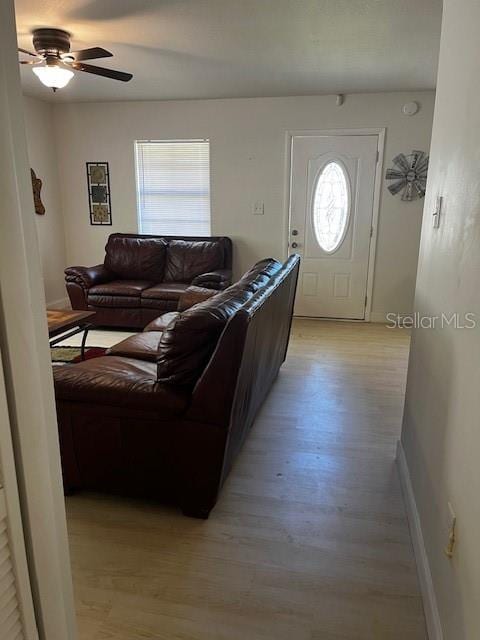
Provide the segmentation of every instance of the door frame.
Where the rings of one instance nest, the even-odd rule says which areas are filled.
[[[0,187],[4,201],[1,220],[10,233],[0,235],[0,344],[13,450],[29,575],[37,626],[41,640],[77,640],[76,621],[63,488],[51,360],[49,348],[44,288],[36,227],[18,62],[14,0],[1,0],[0,5],[0,35],[4,44],[0,61],[0,124]]]
[[[369,249],[366,293],[367,299],[365,310],[365,318],[356,322],[369,322],[371,318],[372,303],[375,268],[375,261],[378,233],[378,224],[380,208],[386,128],[367,128],[307,130],[287,130],[285,136],[285,184],[284,207],[284,257],[288,257],[288,252],[290,224],[290,200],[292,185],[291,167],[292,161],[292,142],[295,137],[336,136],[377,136],[377,150],[378,154],[375,173],[374,194],[372,212],[372,232]]]

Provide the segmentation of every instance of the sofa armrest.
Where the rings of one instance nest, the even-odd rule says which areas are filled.
[[[86,290],[95,285],[104,283],[115,278],[113,274],[107,270],[103,264],[102,264],[91,267],[75,266],[69,267],[65,269],[65,278],[67,283],[71,282],[79,285]]]
[[[180,296],[177,307],[177,311],[182,312],[197,304],[206,300],[212,297],[218,293],[217,289],[190,285]]]
[[[162,331],[148,331],[150,332],[139,333],[132,335],[111,347],[107,349],[105,355],[110,355],[136,359],[145,361],[156,362],[158,358],[159,344],[162,335]]]
[[[220,269],[214,271],[208,272],[195,277],[191,283],[191,285],[207,288],[221,290],[226,288],[232,283],[232,271],[229,269]]]
[[[173,312],[168,312],[156,318],[146,325],[142,332],[163,332],[166,328],[172,321],[177,319],[180,315],[180,313],[176,311],[171,311]]]

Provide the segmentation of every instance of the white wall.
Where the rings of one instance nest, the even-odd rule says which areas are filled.
[[[257,259],[267,256],[280,257],[285,256],[286,211],[285,202],[286,130],[387,127],[386,156],[387,167],[395,154],[416,149],[429,150],[434,98],[434,92],[419,92],[411,94],[401,93],[350,95],[342,107],[335,107],[335,96],[188,101],[62,104],[55,105],[56,136],[63,210],[65,218],[67,262],[71,264],[95,264],[103,260],[105,240],[111,231],[137,232],[134,162],[134,139],[207,138],[211,140],[212,194],[213,233],[232,236],[235,247],[235,269],[237,276]],[[405,203],[388,193],[383,183],[373,302],[373,319],[380,320],[388,310],[406,314],[412,309],[423,202]],[[110,162],[113,227],[91,227],[89,221],[85,164],[88,160]],[[408,118],[401,114],[402,103],[416,99],[423,105],[418,115]],[[253,216],[250,208],[255,200],[265,201],[265,216]]]
[[[51,104],[29,97],[24,97],[24,109],[29,161],[37,176],[43,182],[41,196],[46,212],[44,216],[35,215],[35,219],[41,258],[46,300],[48,305],[58,305],[65,301],[66,295],[63,271],[66,265],[64,225],[60,202],[53,116],[53,108]]]
[[[480,378],[480,226],[480,85],[478,80],[480,4],[477,0],[445,0],[429,183],[425,206],[415,305],[419,313],[429,315],[474,312],[479,326],[471,330],[448,328],[434,330],[420,329],[414,332],[410,360],[402,440],[411,476],[441,617],[445,640],[477,640],[480,636]],[[452,561],[446,557],[443,550],[447,543],[448,501],[452,503],[457,519],[457,548]],[[443,195],[445,202],[444,215],[439,229],[432,229],[431,213],[437,195]]]

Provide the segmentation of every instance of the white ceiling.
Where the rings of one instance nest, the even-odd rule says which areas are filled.
[[[72,48],[101,46],[112,51],[115,57],[91,63],[134,73],[134,79],[128,84],[77,72],[69,86],[55,94],[41,84],[28,67],[21,67],[22,81],[26,94],[56,101],[134,100],[302,95],[428,89],[435,87],[442,4],[442,0],[16,0],[19,46],[32,49],[30,30],[39,26],[64,28],[72,33]]]

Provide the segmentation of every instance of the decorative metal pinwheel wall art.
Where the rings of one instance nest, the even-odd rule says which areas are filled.
[[[427,154],[422,151],[414,150],[408,155],[401,153],[396,156],[393,160],[394,167],[387,170],[385,179],[395,181],[387,187],[393,196],[404,190],[401,199],[404,201],[411,201],[418,198],[423,198],[425,195],[429,158]]]

